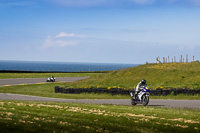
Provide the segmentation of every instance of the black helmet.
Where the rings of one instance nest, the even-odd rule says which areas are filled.
[[[142,79],[141,82],[142,84],[146,84],[146,80],[144,79]]]

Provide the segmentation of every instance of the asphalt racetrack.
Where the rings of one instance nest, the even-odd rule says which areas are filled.
[[[96,100],[88,99],[66,99],[52,98],[33,96],[24,95],[12,94],[8,94],[0,93],[0,100],[8,100],[25,101],[33,101],[50,102],[63,102],[80,103],[98,104],[102,104],[119,105],[131,105],[131,103],[130,99],[120,99],[116,100],[116,99],[111,100],[105,99]],[[200,109],[200,100],[166,100],[154,99],[150,99],[150,101],[148,105],[146,106],[150,106],[154,107],[158,106],[159,107],[176,108],[185,108]],[[140,104],[139,106],[141,106]]]
[[[24,95],[14,94],[8,94],[0,93],[0,100],[7,100],[26,101],[33,101],[52,102],[66,102],[81,103],[100,104],[122,105],[131,105],[131,103],[130,99],[124,99],[114,100],[116,99],[111,100],[103,99],[99,100],[85,99],[65,99],[53,98],[41,97]],[[155,106],[173,108],[185,108],[200,109],[200,100],[166,100],[154,99],[150,99],[148,106]],[[0,86],[14,85],[23,84],[29,84],[42,83],[46,83],[47,78],[28,78],[26,79],[0,79]],[[88,77],[67,77],[65,78],[56,78],[56,82],[71,82],[84,79]]]
[[[15,79],[0,79],[0,86],[16,85],[25,84],[29,84],[42,83],[46,83],[47,78],[17,78]],[[62,78],[56,78],[56,81],[54,82],[73,82],[79,80],[81,80],[89,77],[64,77]]]

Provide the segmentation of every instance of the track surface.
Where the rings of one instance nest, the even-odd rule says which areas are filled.
[[[51,98],[32,96],[23,95],[13,94],[6,94],[0,93],[0,100],[8,100],[27,101],[34,101],[53,102],[70,102],[85,103],[100,104],[104,104],[123,105],[131,105],[131,104],[130,100],[125,99],[121,100],[97,100],[87,99],[89,100],[83,99],[67,99]],[[155,100],[150,99],[148,106],[159,106],[163,107],[182,108],[187,108],[200,109],[200,100],[157,100],[159,99]],[[25,84],[45,83],[46,83],[47,78],[30,78],[24,79],[18,78],[20,79],[0,79],[0,86],[12,85]],[[71,82],[87,78],[88,77],[67,77],[63,78],[56,78],[56,82]]]
[[[0,86],[12,85],[27,84],[43,83],[46,83],[47,78],[19,78],[15,79],[0,79]],[[79,80],[81,80],[86,78],[88,77],[66,77],[62,78],[56,78],[56,82],[73,82]]]
[[[126,99],[118,100],[106,100],[104,99],[100,100],[84,99],[68,99],[50,98],[43,97],[31,96],[24,95],[12,94],[6,94],[0,93],[0,100],[9,100],[26,101],[34,101],[51,102],[63,102],[80,103],[84,103],[99,104],[103,104],[120,105],[131,105],[131,104],[130,100]],[[150,99],[148,106],[157,106],[171,108],[185,108],[200,109],[200,100],[168,100]]]

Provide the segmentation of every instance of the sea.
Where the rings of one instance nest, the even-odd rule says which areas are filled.
[[[110,71],[124,69],[131,67],[134,67],[140,65],[138,64],[127,64],[109,63],[85,63],[67,62],[54,62],[36,61],[10,61],[0,60],[0,71],[23,71],[48,72],[85,72]]]

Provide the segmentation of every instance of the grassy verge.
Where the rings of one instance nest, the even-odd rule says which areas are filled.
[[[86,94],[88,93],[82,94],[67,94],[55,93],[54,87],[59,85],[63,85],[65,83],[44,83],[40,84],[36,84],[26,85],[22,85],[4,86],[0,87],[0,93],[4,93],[19,94],[28,95],[37,96],[46,97],[57,98],[74,99],[123,99],[130,98],[127,96],[122,96],[118,95],[112,96],[109,94],[100,95],[98,94]]]
[[[7,93],[18,94],[29,95],[47,97],[57,98],[74,99],[130,99],[130,96],[128,95],[115,95],[113,96],[109,94],[89,94],[85,93],[81,94],[67,94],[55,93],[54,91],[54,87],[56,86],[60,86],[66,83],[45,83],[43,84],[38,84],[26,85],[22,85],[4,86],[0,87],[0,93]],[[200,100],[200,95],[189,96],[185,95],[178,95],[176,96],[170,95],[168,96],[150,96],[150,99],[183,99],[196,100]]]
[[[85,77],[92,76],[100,74],[104,74],[102,73],[0,73],[0,79],[4,79],[15,78],[47,78],[52,76],[57,77]]]
[[[181,109],[169,109],[156,107],[128,106],[99,105],[86,104],[64,103],[27,102],[9,101],[0,101],[0,126],[1,132],[56,132],[82,132],[86,133],[91,132],[102,132],[106,133],[113,132],[137,132],[135,133],[144,132],[152,133],[157,132],[179,132],[183,133],[194,132],[200,132],[200,112],[197,110]]]

